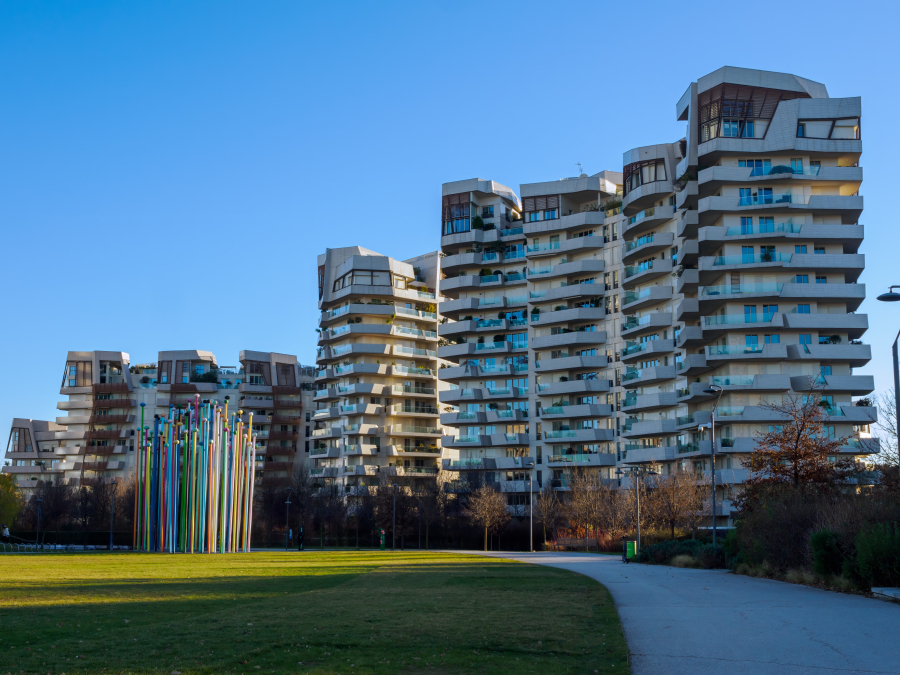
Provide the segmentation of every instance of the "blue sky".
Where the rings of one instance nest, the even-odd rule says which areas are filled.
[[[753,12],[720,3],[312,2],[4,2],[0,7],[0,223],[3,231],[0,432],[5,441],[12,416],[53,419],[67,349],[126,350],[134,362],[155,360],[157,349],[199,348],[214,351],[221,364],[235,364],[240,348],[296,353],[305,364],[314,362],[315,256],[325,248],[358,244],[401,259],[438,248],[440,183],[477,176],[512,186],[575,175],[580,161],[588,173],[621,168],[622,152],[632,147],[676,140],[684,134],[673,107],[691,81],[724,65],[791,72],[826,84],[831,96],[863,96],[865,241],[868,333],[876,359],[867,367],[880,391],[890,387],[890,344],[900,326],[900,307],[875,302],[874,296],[900,277],[892,200],[898,154],[895,34],[898,6],[889,3],[797,2],[756,6]]]

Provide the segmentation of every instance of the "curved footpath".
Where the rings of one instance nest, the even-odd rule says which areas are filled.
[[[544,553],[529,554],[466,552],[573,570],[596,580],[609,589],[619,612],[631,654],[632,670],[637,675],[746,675],[811,675],[815,673],[900,673],[900,606],[891,603],[769,580],[746,577],[715,570],[700,570],[622,563],[620,557],[571,553]]]

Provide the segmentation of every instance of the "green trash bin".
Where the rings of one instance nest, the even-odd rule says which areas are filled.
[[[637,555],[637,541],[626,541],[626,554],[627,558],[632,559]]]

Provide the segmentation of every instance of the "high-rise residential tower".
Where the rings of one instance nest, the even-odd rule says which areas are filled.
[[[347,494],[377,484],[383,475],[402,478],[404,483],[414,485],[437,476],[442,434],[437,403],[437,327],[436,298],[438,255],[437,251],[402,262],[360,247],[329,249],[318,257],[319,300],[320,314],[315,401],[312,459],[314,477],[344,485]]]

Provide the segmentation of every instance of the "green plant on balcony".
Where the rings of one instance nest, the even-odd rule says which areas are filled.
[[[499,407],[497,403],[495,402],[490,402],[488,405],[489,410],[493,411],[497,411]]]
[[[503,271],[497,269],[493,270],[493,275],[498,276],[499,276],[503,273],[501,272]]]
[[[415,277],[419,277],[421,274],[421,268],[417,266],[413,266],[413,272]]]
[[[218,383],[218,369],[213,368],[208,371],[203,373],[198,373],[196,372],[192,373],[190,380],[195,383]]]
[[[841,336],[839,335],[833,335],[828,338],[828,343],[831,344],[841,344],[842,340]]]
[[[455,344],[466,344],[468,339],[464,336],[456,336],[452,339],[454,339]]]
[[[473,316],[471,315],[467,315],[460,320],[465,321],[473,320]]]
[[[484,230],[484,222],[481,216],[475,216],[472,220],[472,224],[471,226],[473,230]]]
[[[362,318],[360,317],[355,317],[353,322],[358,324],[362,322]]]
[[[506,340],[506,336],[503,334],[498,334],[494,336],[494,343],[498,343],[507,341]]]
[[[559,378],[559,382],[568,382],[569,380],[570,379],[566,376],[560,376]]]
[[[485,340],[484,336],[479,336],[477,339],[477,343],[480,344],[484,344]]]
[[[491,276],[493,271],[489,268],[485,267],[484,269],[483,267],[479,273],[479,276],[484,277]]]
[[[148,384],[150,383],[150,379],[148,376],[144,376],[140,378],[140,383],[144,384]]]
[[[561,311],[566,309],[568,308],[564,305],[558,305],[554,307],[554,311]]]
[[[387,324],[392,324],[392,323],[396,316],[396,314],[392,313],[390,317],[384,322]]]
[[[532,310],[532,314],[535,315],[539,315],[541,310],[540,309],[539,307],[534,307]]]

